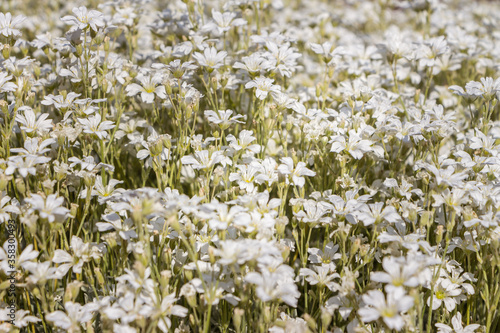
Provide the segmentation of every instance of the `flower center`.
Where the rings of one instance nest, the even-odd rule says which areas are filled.
[[[445,298],[446,296],[445,292],[441,291],[437,291],[436,294],[436,298],[441,299],[441,300]]]

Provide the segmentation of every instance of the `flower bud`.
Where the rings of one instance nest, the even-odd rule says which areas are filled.
[[[74,281],[69,283],[66,287],[66,289],[64,295],[64,302],[74,302],[78,296],[79,293],[82,286],[83,286],[83,282],[79,281]]]
[[[105,284],[105,280],[103,275],[99,268],[95,266],[94,273],[96,275],[98,283],[102,286]]]
[[[26,187],[25,183],[23,179],[17,178],[15,181],[16,188],[17,190],[21,195],[25,197],[26,195]]]
[[[4,100],[2,100],[4,99],[0,100],[0,108],[5,117],[8,117],[9,113],[8,107],[8,103]]]
[[[164,270],[160,272],[160,281],[159,281],[162,288],[162,289],[166,289],[168,287],[169,283],[170,280],[172,276],[172,272],[169,270]]]
[[[325,307],[321,306],[321,318],[322,326],[325,328],[329,326],[331,322],[332,318],[332,315]]]
[[[80,58],[83,53],[83,46],[80,44],[75,46],[75,49],[74,53],[77,58]]]
[[[439,225],[436,230],[436,243],[438,244],[442,241],[444,232],[444,226],[440,225]]]
[[[104,51],[107,52],[109,51],[110,45],[110,37],[106,36],[104,39]]]
[[[235,308],[233,312],[233,320],[234,326],[237,332],[240,332],[241,330],[241,325],[242,319],[244,315],[245,311],[244,310],[239,308]]]
[[[100,33],[97,33],[94,39],[95,44],[99,45],[104,41],[106,36],[105,36],[103,32],[98,32]]]
[[[5,58],[3,59],[8,59],[10,56],[11,46],[7,44],[4,44],[2,50],[2,56]]]
[[[208,251],[210,262],[211,264],[215,264],[216,260],[215,255],[215,251],[214,247],[210,246],[209,245]]]
[[[1,174],[0,175],[0,191],[4,191],[6,189],[11,178],[11,176],[8,176],[3,173]]]
[[[160,139],[157,140],[151,143],[149,143],[149,149],[152,157],[153,156],[158,156],[162,153],[163,149],[163,141]]]
[[[197,306],[196,291],[194,287],[191,284],[187,283],[181,287],[180,294],[180,295],[185,297],[190,307],[196,308]]]
[[[170,82],[171,81],[166,81],[164,85],[165,89],[167,95],[172,95],[173,91],[173,88]]]
[[[187,105],[186,110],[186,118],[189,119],[191,118],[193,111],[192,105],[190,104],[191,105]]]
[[[84,177],[84,182],[85,186],[89,189],[91,189],[95,183],[95,175],[91,173],[86,173]]]
[[[70,215],[74,217],[76,216],[78,211],[79,205],[75,203],[71,203],[70,210]]]
[[[285,233],[285,230],[286,226],[289,222],[287,215],[276,219],[276,229],[277,233],[280,237],[284,237]]]

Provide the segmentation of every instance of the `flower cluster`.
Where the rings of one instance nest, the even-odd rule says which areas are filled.
[[[20,0],[0,2],[0,227],[15,222],[15,251],[7,233],[0,233],[0,282],[15,279],[15,288],[0,283],[0,332],[298,332],[302,333],[415,332],[499,332],[500,326],[500,62],[499,3],[494,1],[434,0],[328,1],[208,0],[204,1],[116,0],[102,1]]]

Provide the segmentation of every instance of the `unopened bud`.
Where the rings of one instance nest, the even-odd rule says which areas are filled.
[[[19,193],[24,196],[26,195],[26,186],[23,179],[17,178],[15,181],[16,188]]]
[[[239,332],[241,331],[241,327],[242,319],[244,315],[245,311],[243,309],[235,308],[233,312],[233,323],[235,328],[237,332]]]
[[[332,316],[328,310],[322,306],[321,307],[321,319],[322,325],[323,327],[327,327],[330,325],[332,318]]]
[[[83,46],[80,44],[79,44],[75,46],[75,52],[74,52],[76,57],[79,58],[80,58],[83,53]]]
[[[64,295],[64,302],[74,302],[78,296],[78,295],[83,284],[83,282],[79,281],[73,281],[66,286],[66,289]]]
[[[440,225],[437,227],[436,234],[436,243],[438,244],[442,241],[444,232],[444,226]]]
[[[10,56],[11,46],[7,44],[4,44],[2,50],[2,56],[5,58],[3,59],[8,59]]]

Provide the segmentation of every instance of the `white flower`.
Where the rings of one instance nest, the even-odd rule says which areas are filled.
[[[73,92],[69,92],[66,96],[60,95],[55,96],[51,94],[46,95],[42,101],[41,102],[42,105],[53,105],[59,110],[63,110],[65,111],[76,102],[75,99],[81,95]]]
[[[347,143],[345,137],[341,135],[333,136],[330,141],[331,145],[331,152],[339,153],[345,151],[349,153],[353,158],[357,159],[361,159],[365,153],[371,151],[371,147],[372,143],[370,140],[366,140],[362,139],[354,130],[349,130],[349,138]]]
[[[247,247],[246,242],[238,241],[227,240],[220,242],[219,248],[214,251],[214,254],[219,257],[218,262],[223,265],[232,265],[236,264],[241,265],[252,259],[251,252]]]
[[[458,311],[455,316],[451,319],[451,321],[453,328],[449,326],[444,324],[438,323],[435,325],[438,329],[438,333],[472,333],[476,332],[476,330],[480,328],[481,325],[477,324],[473,324],[469,325],[464,328],[462,322],[462,314]]]
[[[221,33],[229,31],[231,27],[241,26],[247,24],[246,20],[240,18],[236,18],[236,13],[232,12],[226,12],[222,13],[213,9],[212,10],[212,16],[217,26],[217,30]]]
[[[282,312],[279,319],[275,322],[278,324],[274,326],[269,329],[269,333],[308,333],[312,331],[309,328],[308,324],[304,319],[300,318],[293,318],[286,314],[287,313]]]
[[[490,76],[485,78],[481,78],[479,82],[475,81],[471,81],[467,83],[465,87],[468,94],[475,96],[480,96],[488,100],[495,96],[495,95],[500,89],[500,77],[494,80]]]
[[[390,284],[396,287],[404,286],[415,287],[419,285],[418,274],[420,272],[421,264],[415,261],[409,260],[405,260],[405,258],[385,257],[382,263],[385,272],[371,272],[370,279],[373,281]]]
[[[52,312],[46,315],[46,319],[53,322],[55,326],[63,329],[67,332],[71,333],[75,333],[80,332],[82,328],[82,324],[87,322],[91,320],[93,316],[93,313],[96,309],[95,305],[92,303],[85,304],[83,307],[80,303],[67,302],[63,305],[65,306],[65,311],[58,311]]]
[[[193,54],[193,58],[203,67],[207,67],[211,70],[217,69],[223,66],[223,61],[227,55],[227,51],[222,51],[218,52],[213,46],[209,48],[205,48],[203,54],[196,52]]]
[[[479,216],[478,218],[474,218],[470,220],[466,221],[464,221],[464,226],[469,228],[470,227],[475,226],[479,224],[483,226],[485,228],[494,228],[498,227],[499,223],[500,214],[498,213],[495,214],[491,211],[487,213]]]
[[[137,333],[137,329],[126,324],[119,324],[115,322],[113,325],[113,333]]]
[[[30,174],[36,176],[37,171],[36,169],[36,165],[46,163],[50,161],[51,159],[47,157],[41,156],[27,155],[22,156],[11,156],[8,161],[8,166],[4,173],[7,175],[12,175],[17,170],[22,177],[25,178]]]
[[[277,182],[279,178],[277,170],[278,166],[276,161],[273,158],[267,157],[261,162],[263,169],[262,173],[257,176],[256,181],[259,184],[263,184],[261,183],[267,182],[268,186],[270,186],[275,182]]]
[[[123,323],[127,324],[133,322],[140,315],[141,309],[145,308],[144,303],[145,299],[141,297],[136,297],[132,291],[127,291],[124,296],[119,297],[117,301],[111,306],[106,307],[103,311],[107,318],[114,320],[119,319]],[[126,271],[130,271],[127,268]]]
[[[192,70],[198,68],[198,66],[194,64],[194,61],[190,61],[182,62],[181,64],[181,60],[177,59],[172,61],[166,66],[175,78],[183,78],[185,73],[189,70]]]
[[[292,73],[296,70],[297,66],[296,60],[302,55],[297,52],[295,48],[290,46],[290,43],[284,43],[278,44],[272,41],[266,41],[266,47],[270,50],[266,54],[270,62],[270,70],[276,70],[283,76],[287,77],[291,77]]]
[[[74,236],[71,238],[71,242],[70,246],[72,255],[65,251],[60,249],[56,249],[52,261],[58,264],[62,264],[57,267],[57,272],[62,276],[66,275],[70,268],[72,268],[74,273],[81,274],[83,265],[87,262],[93,257],[99,257],[99,247],[94,246],[90,243],[84,243],[80,237]]]
[[[131,218],[126,218],[123,222],[121,217],[115,213],[104,215],[103,214],[102,219],[106,222],[97,222],[96,226],[100,232],[103,232],[111,230],[116,230],[121,238],[125,240],[129,240],[135,238],[137,238],[137,234],[135,230],[135,226]]]
[[[138,78],[141,83],[141,85],[134,83],[129,84],[125,89],[127,93],[127,96],[134,96],[140,93],[142,101],[146,103],[150,104],[154,102],[155,95],[162,99],[167,99],[165,88],[162,84],[162,77],[159,73],[152,76],[148,75],[144,76],[139,76]]]
[[[358,213],[356,214],[358,219],[363,222],[364,226],[368,226],[373,224],[377,224],[383,221],[386,221],[390,223],[394,223],[402,220],[394,207],[390,205],[384,207],[384,202],[378,202],[376,203],[361,206]]]
[[[301,176],[309,176],[313,177],[317,174],[315,172],[307,168],[305,162],[298,162],[294,169],[293,163],[293,159],[289,157],[285,157],[280,160],[284,164],[279,165],[278,170],[281,174],[286,175],[292,175],[292,184],[299,187],[303,187],[305,183],[305,178]]]
[[[362,296],[363,300],[366,305],[358,311],[361,318],[364,322],[371,322],[381,318],[389,328],[399,331],[403,328],[405,323],[401,314],[406,312],[412,307],[414,302],[413,297],[406,295],[404,289],[400,287],[393,287],[391,288],[386,288],[387,298],[380,290],[372,290]]]
[[[279,85],[275,85],[273,84],[274,80],[264,77],[258,77],[251,81],[246,84],[245,87],[246,89],[255,88],[256,97],[260,99],[260,100],[264,100],[268,95],[271,91],[271,93],[276,93],[281,91],[281,87]]]
[[[82,6],[73,8],[72,12],[76,15],[74,16],[68,15],[61,18],[62,21],[68,24],[76,27],[82,30],[90,26],[92,30],[97,31],[99,27],[104,27],[105,25],[103,14],[99,11],[93,10],[88,11],[86,7]]]
[[[116,185],[123,183],[124,182],[114,179],[109,179],[107,185],[103,184],[101,176],[96,176],[94,187],[91,192],[91,196],[98,196],[98,202],[103,205],[107,201],[120,194],[122,189],[115,189]]]
[[[330,267],[331,270],[334,266],[333,261],[341,258],[341,254],[337,252],[339,248],[339,245],[334,245],[333,242],[328,242],[330,243],[326,244],[323,251],[317,248],[312,248],[312,247],[308,249],[309,257],[308,255],[308,260],[312,263]]]
[[[0,224],[5,222],[9,220],[12,213],[13,214],[20,214],[20,210],[18,206],[19,204],[16,199],[12,200],[11,196],[6,195],[6,191],[0,191]]]
[[[23,310],[17,310],[15,313],[13,321],[14,322],[14,326],[18,328],[22,328],[26,327],[31,323],[36,323],[41,321],[42,320],[34,316],[28,315],[31,311]],[[9,307],[4,309],[0,309],[0,321],[10,321],[13,319],[8,315],[10,315],[10,311]]]
[[[181,163],[185,165],[190,165],[194,169],[207,169],[212,167],[223,159],[222,153],[218,150],[210,155],[208,150],[201,150],[203,151],[198,151],[194,153],[194,155],[183,156],[181,159]]]
[[[421,45],[417,51],[417,58],[419,59],[422,66],[433,67],[435,64],[437,57],[449,51],[449,46],[448,48],[447,42],[444,36],[437,36],[439,37],[432,38],[428,41]]]
[[[230,208],[227,204],[215,202],[210,203],[203,206],[213,211],[209,216],[209,222],[208,220],[209,227],[213,230],[226,230],[230,225],[235,224],[242,225],[246,225],[250,224],[250,216],[246,213],[244,208],[236,205]]]
[[[303,203],[304,209],[295,214],[296,218],[302,222],[311,223],[325,223],[331,221],[331,217],[325,216],[328,212],[327,207],[324,203],[318,202],[314,200],[308,200]]]
[[[243,130],[239,134],[238,139],[232,134],[228,135],[226,139],[229,143],[229,146],[236,151],[243,151],[247,150],[254,154],[260,152],[260,145],[256,144],[250,144],[257,139],[253,135],[253,131]]]
[[[431,307],[431,299],[432,301],[432,310],[437,310],[444,303],[447,310],[451,312],[455,309],[456,305],[460,303],[460,298],[462,291],[459,285],[452,283],[449,279],[443,278],[439,278],[436,283],[434,287],[434,294],[430,296],[427,300],[427,305]]]
[[[14,77],[12,75],[8,75],[8,73],[6,72],[0,72],[0,93],[11,92],[15,91],[17,89],[17,85],[14,83],[9,81]],[[1,16],[3,14],[1,13],[0,13]]]
[[[297,287],[293,281],[292,277],[283,274],[275,273],[271,273],[266,270],[260,274],[256,272],[248,273],[245,277],[245,281],[257,285],[256,292],[257,296],[262,302],[266,302],[279,299],[289,305],[289,306],[296,307],[300,293]]]
[[[444,169],[439,169],[432,165],[427,165],[427,169],[433,173],[436,178],[437,185],[443,184],[454,187],[462,187],[464,181],[469,175],[465,172],[459,172],[455,173],[456,169],[451,165]]]
[[[39,251],[33,250],[33,244],[29,244],[22,252],[22,253],[15,258],[15,263],[12,263],[12,245],[18,246],[17,240],[13,245],[8,240],[4,242],[3,248],[0,248],[0,267],[7,275],[8,272],[13,270],[13,266],[15,270],[22,268],[26,269],[35,262],[39,254]]]
[[[78,118],[77,120],[83,125],[83,129],[84,133],[94,134],[100,139],[104,139],[108,137],[108,133],[106,131],[110,129],[114,128],[114,123],[111,121],[101,121],[101,116],[98,112],[96,115],[88,117],[87,119]]]
[[[249,193],[254,191],[255,186],[254,183],[257,174],[262,172],[262,166],[258,162],[254,161],[247,165],[237,165],[238,172],[229,174],[229,181],[237,181],[240,189],[245,190]]]
[[[153,127],[150,127],[149,130],[151,134],[148,136],[147,141],[141,139],[141,143],[144,149],[139,150],[136,155],[139,160],[146,160],[144,164],[147,168],[152,167],[155,162],[157,166],[161,165],[170,158],[170,150],[164,146],[164,140],[170,140],[170,135],[159,135]]]
[[[51,194],[45,199],[41,196],[37,194],[32,194],[30,198],[26,198],[25,201],[31,205],[31,209],[39,213],[39,215],[42,219],[46,219],[50,222],[54,222],[56,219],[64,219],[68,215],[69,211],[68,209],[62,206],[64,202],[64,197],[59,197],[55,194]]]
[[[19,15],[13,18],[10,12],[9,12],[5,14],[0,12],[0,34],[8,38],[11,37],[18,38],[21,34],[20,30],[16,29],[15,26],[23,22],[26,18],[24,15]]]
[[[337,273],[331,273],[331,267],[327,266],[314,266],[312,270],[307,268],[300,268],[300,276],[304,276],[306,280],[309,284],[314,285],[318,284],[320,286],[325,286],[332,291],[335,291],[336,284],[331,281],[341,276]]]
[[[233,111],[231,110],[218,110],[217,112],[210,110],[206,110],[204,113],[208,121],[219,126],[221,130],[227,129],[231,124],[238,123],[245,123],[237,119],[244,118],[244,115],[236,115],[232,117]]]
[[[31,283],[35,284],[44,285],[47,280],[54,279],[59,279],[62,277],[56,273],[56,268],[50,267],[52,263],[49,260],[44,262],[29,262],[25,264],[25,269],[30,272],[28,279]]]
[[[21,129],[28,133],[34,132],[41,133],[47,132],[49,130],[53,127],[52,121],[51,119],[47,119],[49,115],[48,113],[42,113],[37,117],[34,112],[30,107],[24,106],[26,107],[20,107],[17,111],[24,111],[24,114],[20,113],[16,115],[15,119],[18,123],[22,124]]]
[[[462,211],[462,205],[467,203],[469,200],[467,192],[459,188],[455,188],[454,187],[452,191],[448,188],[441,193],[437,194],[433,194],[432,196],[434,200],[433,207],[440,207],[444,204],[459,213]]]
[[[170,326],[171,328],[171,323],[170,316],[184,317],[188,314],[188,310],[184,307],[179,305],[174,305],[174,302],[178,300],[178,298],[175,298],[175,293],[173,293],[164,297],[161,303],[160,307],[157,311],[160,318],[158,324],[158,328],[163,332],[169,332]]]
[[[248,56],[244,57],[241,59],[243,63],[239,62],[235,62],[233,66],[233,68],[246,70],[249,73],[260,73],[261,71],[265,71],[269,66],[269,61],[261,55],[255,53]]]

